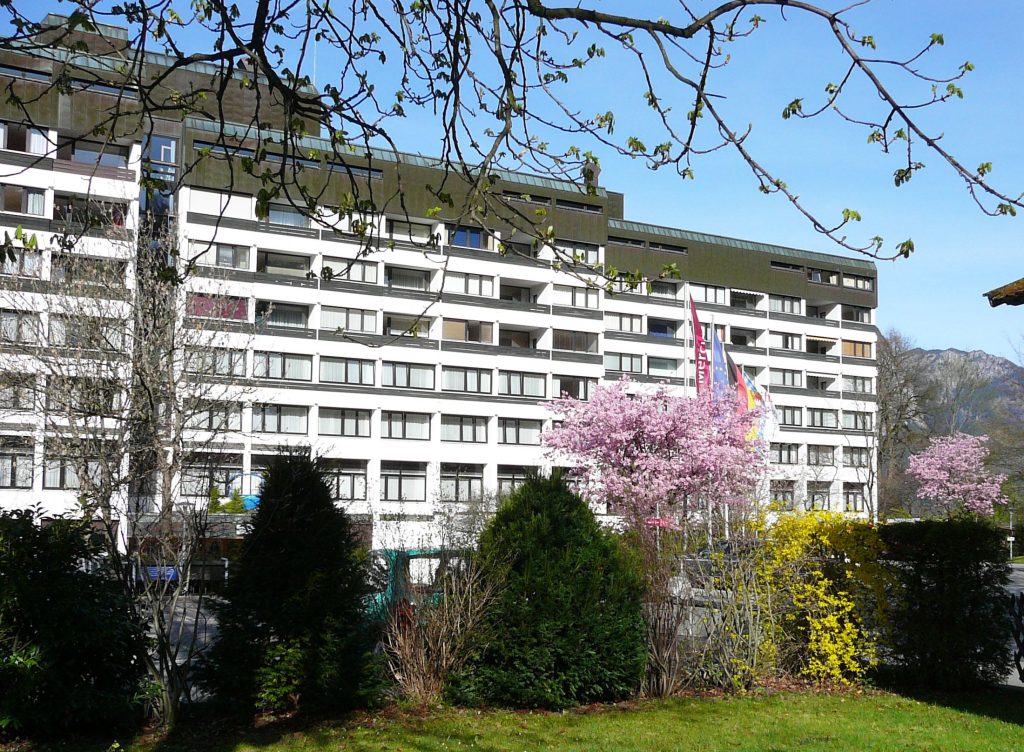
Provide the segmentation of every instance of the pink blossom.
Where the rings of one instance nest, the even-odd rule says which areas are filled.
[[[938,501],[948,513],[963,509],[983,514],[992,514],[994,504],[1005,504],[1007,500],[1001,492],[1001,485],[1006,479],[1005,475],[989,473],[984,464],[989,452],[984,443],[988,441],[988,436],[973,436],[957,432],[953,436],[932,438],[929,446],[909,459],[908,474],[919,482],[918,499]]]
[[[586,497],[638,519],[686,507],[686,502],[736,503],[747,499],[764,468],[763,445],[750,436],[761,415],[758,411],[737,410],[736,400],[705,394],[692,398],[671,395],[662,387],[651,393],[629,394],[630,381],[624,378],[616,384],[598,387],[588,402],[565,397],[552,403],[551,409],[565,420],[544,434],[543,441],[557,458],[566,459],[577,465],[572,471]]]

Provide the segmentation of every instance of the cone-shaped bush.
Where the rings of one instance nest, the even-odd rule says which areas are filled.
[[[588,505],[568,488],[563,480],[534,478],[521,485],[506,501],[482,535],[479,551],[485,566],[504,577],[504,587],[488,616],[487,639],[457,688],[466,698],[492,705],[554,708],[624,698],[636,692],[644,672],[646,652],[642,608],[642,581],[637,564],[613,533],[600,527]]]
[[[360,550],[346,514],[334,505],[317,463],[307,457],[293,455],[276,457],[267,471],[260,502],[241,547],[239,560],[233,564],[223,603],[216,609],[220,634],[205,664],[204,683],[222,700],[239,710],[344,709],[357,704],[372,641],[363,612],[367,589],[364,551]]]

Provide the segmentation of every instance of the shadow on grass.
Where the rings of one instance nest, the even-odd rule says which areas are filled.
[[[921,702],[1016,725],[1024,726],[1024,688],[1011,686],[998,686],[954,693],[946,693],[902,690],[901,694]]]

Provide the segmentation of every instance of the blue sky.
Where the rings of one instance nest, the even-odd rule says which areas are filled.
[[[825,218],[838,217],[844,207],[858,209],[864,220],[849,233],[854,240],[881,234],[890,244],[912,237],[918,249],[909,260],[879,263],[879,327],[896,327],[926,348],[982,349],[1017,360],[1016,349],[1024,332],[1024,307],[991,309],[981,293],[1024,275],[1024,260],[1020,251],[1024,218],[989,218],[972,204],[960,180],[933,155],[918,152],[926,166],[908,185],[895,190],[891,175],[899,164],[866,144],[866,133],[831,116],[811,121],[781,120],[781,109],[796,96],[819,102],[826,82],[838,80],[844,68],[835,40],[821,23],[811,23],[791,9],[785,22],[774,8],[760,11],[766,22],[753,38],[732,45],[732,62],[713,77],[710,89],[723,95],[719,105],[739,128],[752,122],[749,148]],[[977,68],[962,83],[966,96],[922,115],[932,132],[943,134],[942,143],[971,168],[986,160],[994,163],[993,181],[1013,196],[1024,190],[1024,148],[1020,132],[1024,121],[1024,49],[1019,36],[1024,24],[1024,2],[1005,0],[966,3],[961,0],[876,0],[848,16],[858,32],[875,36],[879,56],[909,56],[935,32],[943,33],[946,44],[927,58],[926,70],[945,74],[969,59]],[[650,172],[642,163],[600,150],[603,186],[626,193],[626,218],[828,252],[843,252],[814,230],[781,196],[762,196],[746,166],[732,153],[719,152],[695,163],[696,180],[684,181],[671,171]],[[616,111],[618,136],[638,135],[652,141],[639,84],[620,54],[610,54],[597,68],[574,78],[569,96],[589,112]],[[414,113],[393,132],[405,150],[438,153],[435,125],[428,113]],[[678,18],[675,2],[624,3],[584,0],[583,5]],[[897,90],[918,98],[929,94],[927,85],[910,86],[882,69]],[[691,105],[668,85],[659,93],[682,113]],[[326,50],[320,52],[318,84],[326,82],[326,71],[337,70]],[[849,102],[856,107],[870,107],[875,100],[861,89]],[[820,0],[826,6],[839,7],[842,3]],[[710,7],[712,2],[696,2],[696,8]],[[243,14],[251,2],[238,2]]]

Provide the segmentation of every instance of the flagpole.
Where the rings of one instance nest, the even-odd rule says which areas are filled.
[[[696,382],[696,339],[692,337],[693,331],[690,309],[690,285],[687,280],[684,284],[684,327],[683,331],[684,343],[684,365],[683,369],[684,393],[685,397],[691,397],[689,381],[690,368],[685,355],[685,339],[688,335],[692,340],[692,345],[694,368],[694,382]]]

